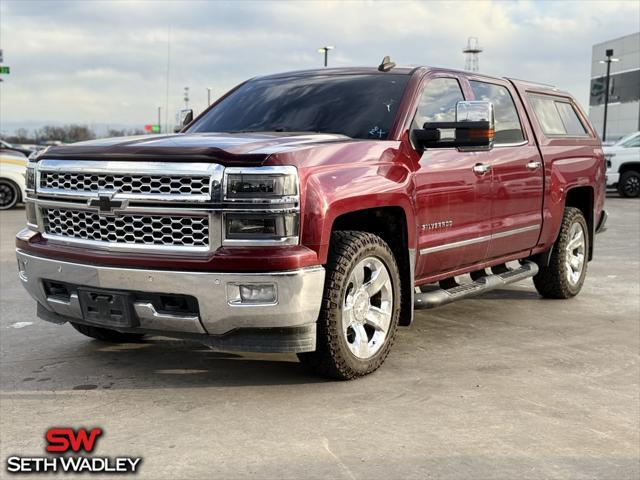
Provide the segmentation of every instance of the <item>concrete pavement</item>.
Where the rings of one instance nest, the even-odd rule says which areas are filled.
[[[144,457],[138,478],[311,478],[386,479],[390,478],[495,479],[585,478],[616,479],[640,478],[640,201],[608,198],[609,230],[597,238],[596,251],[582,294],[569,301],[542,300],[529,281],[473,299],[417,314],[413,327],[401,329],[392,354],[376,374],[353,382],[329,382],[305,374],[294,356],[241,355],[217,353],[191,342],[153,338],[142,344],[109,345],[83,337],[68,325],[56,326],[36,319],[34,303],[18,283],[12,238],[23,222],[23,209],[0,213],[0,449],[2,464],[0,476],[8,477],[5,467],[8,455],[39,456],[44,453],[44,433],[50,426],[101,426],[105,431],[95,455]]]

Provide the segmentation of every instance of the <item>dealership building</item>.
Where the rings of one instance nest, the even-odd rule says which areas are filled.
[[[640,130],[640,32],[596,44],[592,48],[591,80],[590,89],[589,117],[599,135],[602,137],[604,113],[606,74],[606,63],[599,63],[606,58],[607,49],[613,49],[613,58],[618,60],[611,63],[606,136],[606,141],[615,140],[629,133]]]

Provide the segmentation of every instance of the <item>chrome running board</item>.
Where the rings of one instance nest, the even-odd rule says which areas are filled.
[[[472,272],[471,276],[473,281],[467,284],[457,284],[452,278],[440,283],[442,288],[431,291],[419,293],[415,293],[414,309],[428,309],[433,308],[466,298],[474,296],[535,276],[539,269],[537,264],[532,262],[525,262],[519,268],[513,269],[506,268],[505,264],[492,267],[492,274],[488,274],[485,269],[477,272]]]

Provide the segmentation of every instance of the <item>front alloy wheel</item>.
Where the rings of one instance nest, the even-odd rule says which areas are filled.
[[[352,271],[347,284],[342,310],[342,322],[344,338],[352,354],[359,359],[366,360],[374,356],[384,344],[390,327],[393,307],[393,291],[391,279],[388,270],[380,259],[373,257],[367,257],[359,262]]]
[[[302,363],[312,368],[316,373],[331,378],[346,380],[369,374],[379,368],[388,354],[395,338],[400,313],[401,295],[399,270],[393,253],[385,241],[373,234],[359,231],[339,231],[332,234],[329,258],[327,263],[322,307],[318,318],[316,351],[297,355]]]

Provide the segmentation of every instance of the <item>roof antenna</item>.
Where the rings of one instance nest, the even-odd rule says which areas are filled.
[[[388,72],[389,71],[397,65],[393,61],[392,63],[389,56],[385,56],[382,61],[382,62],[378,67],[378,71],[384,72]]]

